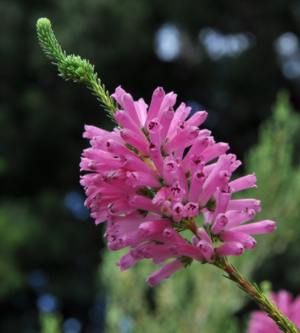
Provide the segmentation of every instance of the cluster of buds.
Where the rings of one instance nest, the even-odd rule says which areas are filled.
[[[199,111],[192,114],[191,108],[183,103],[176,107],[176,94],[172,92],[166,94],[162,88],[158,88],[154,91],[149,107],[142,98],[136,101],[119,86],[112,96],[119,105],[114,117],[118,126],[111,132],[92,126],[85,126],[84,137],[90,140],[91,147],[83,151],[80,167],[85,173],[80,179],[87,196],[86,205],[90,210],[96,224],[107,221],[106,236],[109,250],[117,250],[128,247],[129,251],[119,261],[120,270],[126,270],[142,259],[152,259],[154,264],[163,264],[161,268],[149,276],[148,283],[154,285],[195,260],[203,262],[213,262],[217,257],[242,254],[244,250],[253,248],[256,244],[253,235],[272,232],[275,227],[275,222],[268,220],[253,222],[254,217],[260,210],[260,201],[255,199],[234,199],[233,195],[237,192],[256,187],[256,178],[254,174],[232,180],[232,175],[241,163],[234,154],[228,153],[229,144],[215,141],[209,130],[200,128],[206,119],[207,112]],[[191,231],[189,239],[185,230]]]

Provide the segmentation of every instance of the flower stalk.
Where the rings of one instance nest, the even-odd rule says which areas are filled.
[[[290,321],[278,308],[265,294],[256,284],[252,283],[242,276],[240,272],[230,263],[226,257],[219,257],[215,260],[214,265],[227,273],[226,277],[236,283],[241,290],[242,290],[259,305],[261,309],[267,313],[270,318],[274,321],[283,332],[288,333],[299,333],[299,331],[293,322]]]

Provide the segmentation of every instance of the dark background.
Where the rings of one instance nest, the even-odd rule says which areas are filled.
[[[83,332],[101,332],[105,307],[104,294],[96,274],[101,258],[103,246],[101,227],[95,227],[83,206],[83,193],[79,185],[79,162],[81,150],[88,144],[82,139],[83,125],[87,123],[111,129],[112,125],[97,102],[84,87],[63,82],[40,51],[35,34],[35,22],[40,17],[46,16],[51,19],[55,32],[66,50],[90,59],[110,91],[120,84],[136,98],[143,96],[148,102],[154,88],[159,85],[178,93],[180,100],[185,100],[195,108],[209,110],[207,125],[218,140],[230,142],[232,150],[242,158],[252,145],[256,143],[259,125],[269,116],[278,91],[287,90],[295,107],[300,106],[300,2],[295,0],[252,1],[132,0],[54,0],[42,1],[0,0],[0,185],[0,332],[38,332],[40,312],[59,310],[64,319],[78,318]]]

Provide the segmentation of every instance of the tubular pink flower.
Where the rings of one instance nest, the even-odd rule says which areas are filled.
[[[293,300],[291,294],[286,291],[282,290],[277,293],[278,294],[272,293],[271,296],[273,300],[281,311],[285,315],[300,329],[300,296],[299,296]],[[248,327],[247,333],[280,333],[281,331],[271,318],[270,319],[266,313],[262,311],[254,311],[251,315]]]
[[[183,264],[179,261],[181,260],[174,260],[174,261],[168,264],[167,264],[157,271],[153,273],[148,277],[147,281],[149,284],[149,285],[153,286],[159,283],[163,280],[168,278],[177,271],[183,267]]]
[[[228,184],[232,192],[237,192],[245,189],[254,188],[256,187],[256,177],[253,173],[253,175],[249,175],[242,177],[239,178],[233,181]]]
[[[270,220],[264,220],[259,222],[258,222],[240,226],[234,228],[235,231],[239,231],[253,235],[258,234],[270,233],[270,232],[274,231],[274,230],[276,226],[275,222]]]
[[[220,256],[226,256],[231,255],[235,256],[240,255],[244,252],[244,247],[240,242],[230,241],[231,242],[226,242],[222,245],[216,249],[216,253]]]
[[[227,224],[228,224],[228,219],[225,214],[219,214],[215,220],[212,226],[211,231],[215,234],[217,235],[218,234],[223,230],[225,229]]]
[[[191,178],[191,182],[190,187],[188,199],[190,201],[198,202],[199,201],[199,197],[202,190],[202,186],[206,178],[202,171],[199,170],[199,171],[194,172],[194,173]]]
[[[228,242],[232,242],[232,241],[241,243],[245,249],[249,249],[255,247],[256,243],[256,240],[248,234],[236,231],[232,231],[231,230],[227,231],[223,231],[221,234],[220,232],[220,239],[223,241]]]
[[[228,209],[233,210],[238,210],[240,211],[252,209],[256,211],[256,212],[260,212],[261,208],[260,203],[260,201],[255,199],[239,199],[237,200],[231,200],[228,205]]]
[[[204,150],[200,156],[201,160],[206,163],[220,156],[226,152],[229,148],[229,145],[226,143],[220,142],[208,147]]]
[[[189,126],[197,126],[197,127],[203,124],[206,119],[208,114],[207,113],[206,111],[199,111],[195,113],[187,120],[186,125]]]
[[[173,136],[177,128],[183,124],[184,124],[185,119],[187,118],[191,111],[191,108],[186,106],[185,103],[181,103],[174,114],[174,116],[169,128],[167,135],[167,137]]]
[[[85,190],[87,197],[85,202],[97,224],[107,221],[107,227],[105,235],[110,251],[129,247],[129,252],[122,257],[119,263],[120,269],[125,270],[144,259],[151,259],[155,265],[166,264],[162,268],[149,277],[148,281],[152,286],[193,261],[212,262],[219,256],[240,255],[244,250],[253,248],[256,242],[252,235],[271,232],[275,227],[275,222],[266,220],[249,224],[260,210],[260,201],[255,199],[234,199],[234,193],[250,188],[256,187],[256,175],[248,175],[231,181],[232,174],[241,164],[234,154],[228,154],[229,144],[215,141],[209,130],[199,128],[207,118],[207,112],[199,111],[190,116],[191,108],[182,103],[176,108],[176,94],[172,92],[166,94],[162,88],[158,88],[154,91],[149,107],[142,98],[136,101],[122,88],[118,87],[112,96],[119,105],[115,118],[118,126],[111,132],[92,126],[85,126],[84,137],[90,140],[90,147],[83,151],[80,166],[81,171],[85,172],[80,181]],[[194,236],[187,239],[180,233],[184,230],[190,230]],[[201,215],[205,218],[202,228],[196,217]]]
[[[199,248],[201,253],[206,261],[211,261],[213,257],[214,251],[213,247],[211,243],[204,240],[200,240],[196,245],[198,249]]]

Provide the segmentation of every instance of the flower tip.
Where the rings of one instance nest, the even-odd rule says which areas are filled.
[[[277,226],[275,221],[269,220],[267,220],[266,223],[266,228],[267,232],[274,232],[272,231],[276,230]]]
[[[251,249],[255,248],[255,247],[257,243],[255,239],[253,239],[246,241],[244,244],[245,248],[247,249]]]
[[[120,271],[124,272],[123,271],[127,270],[126,266],[122,264],[119,262],[117,262],[116,265],[120,270]]]
[[[227,150],[226,151],[230,149],[230,145],[228,143],[224,142],[220,142],[220,147],[223,147],[225,149],[223,150]]]
[[[123,89],[121,85],[117,86],[113,95],[120,94],[118,93],[125,94],[125,90]]]
[[[158,284],[159,281],[156,280],[155,277],[151,277],[151,276],[146,279],[147,284],[151,287],[153,287],[157,284]]]
[[[202,111],[198,111],[199,116],[201,119],[201,124],[206,121],[206,120],[208,116],[208,112],[204,110]]]
[[[170,276],[183,267],[183,265],[180,261],[180,260],[177,259],[172,262],[169,263],[162,267],[158,270],[154,272],[148,277],[146,281],[150,286],[154,286],[159,283],[163,280],[168,279]]]
[[[255,200],[254,205],[254,209],[257,213],[261,211],[261,201],[259,200]]]
[[[228,181],[230,178],[230,173],[228,171],[224,170],[223,170],[219,172],[219,178],[224,181]]]
[[[118,103],[121,101],[122,96],[126,93],[124,89],[123,89],[121,85],[119,85],[115,90],[115,91],[112,95],[111,93],[111,97],[115,99]]]
[[[159,96],[161,97],[165,95],[164,89],[161,87],[157,87],[154,91],[154,95],[158,97]]]
[[[131,95],[128,93],[124,93],[123,97],[123,101],[126,102],[133,100],[132,99]]]
[[[246,213],[250,219],[253,219],[256,214],[256,211],[253,209],[248,209]]]
[[[213,249],[211,245],[207,242],[202,240],[198,242],[196,246],[200,249],[202,255],[206,261],[211,261],[211,260],[213,256]]]
[[[36,24],[38,28],[52,27],[51,26],[51,22],[48,18],[44,17],[38,19]]]
[[[173,234],[173,229],[171,228],[165,228],[163,231],[163,236],[167,239],[171,238],[172,237],[174,233]]]
[[[124,271],[128,269],[134,265],[136,263],[137,259],[132,256],[131,253],[128,253],[124,255],[123,256],[117,263],[118,268],[119,266],[120,271]]]
[[[244,251],[244,247],[242,245],[238,245],[240,246],[237,246],[236,250],[236,254],[239,255],[241,255]]]
[[[228,219],[225,214],[219,214],[216,219],[216,220],[211,229],[214,234],[219,234],[225,227],[228,223]]]

